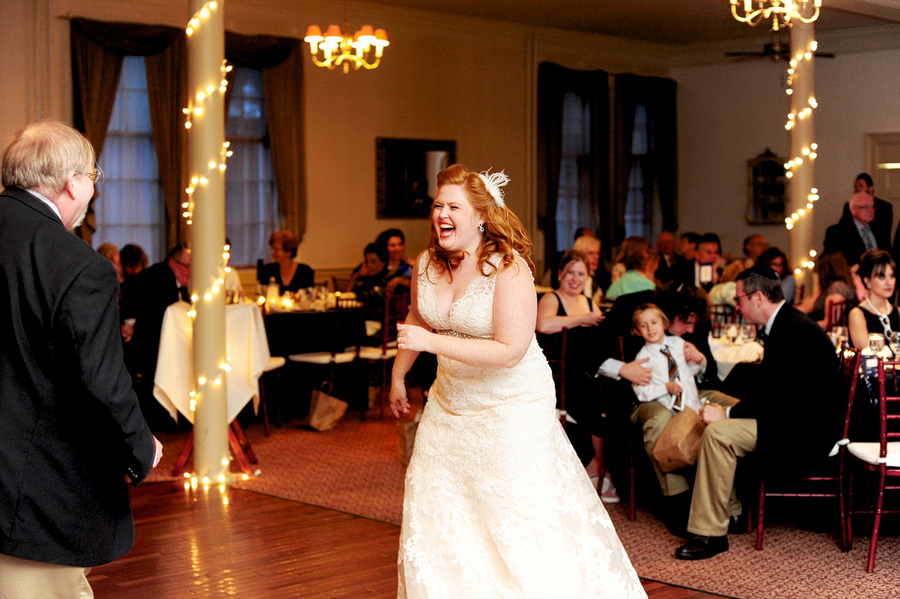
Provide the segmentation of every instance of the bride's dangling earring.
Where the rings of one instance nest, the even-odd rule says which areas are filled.
[[[480,232],[483,233],[484,233],[485,229],[484,228],[483,223],[479,223],[478,227]]]

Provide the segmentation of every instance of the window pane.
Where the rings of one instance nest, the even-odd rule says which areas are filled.
[[[97,229],[93,240],[96,247],[108,241],[119,247],[131,243],[142,246],[151,263],[161,260],[165,255],[164,205],[152,136],[144,59],[136,56],[125,56],[106,139],[97,163],[104,172],[104,177],[97,185],[97,197],[94,202]]]
[[[231,250],[233,265],[253,265],[258,259],[269,260],[268,238],[277,226],[277,198],[267,137],[267,128],[265,108],[263,97],[261,71],[254,69],[236,68],[233,91],[226,122],[226,137],[230,142],[233,154],[228,160],[226,174],[226,234],[232,243]]]
[[[573,244],[573,234],[576,228],[583,226],[596,230],[598,223],[598,215],[592,211],[585,187],[588,181],[585,171],[587,161],[590,155],[590,108],[575,92],[568,92],[564,98],[561,149],[561,159],[556,216],[557,238],[557,252],[571,248]]]

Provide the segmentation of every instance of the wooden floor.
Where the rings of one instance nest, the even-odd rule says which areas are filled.
[[[123,558],[92,570],[89,578],[97,598],[174,599],[233,596],[245,599],[391,598],[396,596],[396,559],[399,530],[398,526],[252,492],[223,487],[189,490],[179,483],[150,483],[131,490],[138,536],[134,549]],[[713,599],[719,596],[644,580],[644,585],[651,599]]]

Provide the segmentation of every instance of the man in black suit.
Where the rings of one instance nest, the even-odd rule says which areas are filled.
[[[721,244],[718,236],[713,233],[706,233],[700,238],[694,259],[677,264],[671,271],[671,280],[679,284],[697,288],[702,288],[708,291],[718,282],[721,271]]]
[[[766,267],[756,266],[738,274],[736,292],[739,310],[746,321],[764,328],[765,354],[756,376],[748,378],[742,388],[731,390],[742,402],[728,409],[715,404],[706,404],[700,414],[707,425],[702,438],[687,530],[695,536],[676,550],[676,558],[690,560],[709,558],[728,549],[727,533],[730,517],[740,514],[740,506],[732,492],[737,458],[756,453],[762,473],[768,478],[797,477],[826,459],[830,448],[840,435],[838,365],[833,346],[821,328],[804,314],[785,302],[777,273]]]
[[[152,394],[163,320],[167,307],[180,300],[189,301],[188,286],[190,280],[191,250],[180,244],[169,251],[165,260],[143,270],[137,275],[126,280],[122,287],[122,315],[127,323],[123,328],[123,337],[125,341],[126,363],[132,375],[142,410],[154,431],[159,430],[172,422],[168,413],[155,399]]]
[[[134,541],[134,524],[124,476],[136,484],[143,480],[161,456],[161,445],[155,440],[141,414],[124,365],[117,304],[118,282],[112,264],[68,231],[81,222],[93,193],[96,176],[94,149],[80,133],[59,121],[40,121],[18,133],[4,154],[2,169],[4,191],[0,196],[0,507],[0,597],[15,599],[38,597],[92,597],[86,574],[91,567],[112,561],[130,550]]]
[[[851,266],[859,263],[860,257],[867,249],[883,249],[890,252],[890,225],[886,228],[874,225],[876,210],[874,197],[865,191],[854,193],[849,202],[849,206],[838,223],[829,227],[826,231],[824,243],[824,253],[841,252]]]
[[[674,234],[669,231],[662,231],[657,238],[656,248],[659,255],[659,263],[656,271],[654,275],[657,280],[664,283],[673,280],[674,276],[674,270],[678,264],[687,260],[676,252],[676,242]]]

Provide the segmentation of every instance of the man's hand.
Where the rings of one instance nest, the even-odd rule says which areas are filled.
[[[683,392],[683,388],[681,384],[675,381],[671,381],[666,383],[665,387],[666,387],[667,392],[673,395],[677,395]]]
[[[652,373],[650,368],[646,368],[642,365],[650,360],[648,358],[644,358],[624,364],[619,371],[619,376],[634,384],[641,385],[645,385],[649,384],[652,378]]]
[[[689,342],[685,341],[684,344],[684,356],[687,361],[692,361],[699,364],[703,362],[705,358],[702,352],[699,351],[695,345]]]
[[[161,459],[163,455],[163,446],[161,442],[153,435],[154,446],[155,454],[154,452],[153,469],[157,466]]]
[[[726,419],[726,411],[724,407],[718,404],[708,403],[701,407],[699,414],[706,425],[710,424],[713,422]]]

